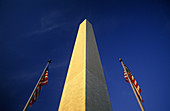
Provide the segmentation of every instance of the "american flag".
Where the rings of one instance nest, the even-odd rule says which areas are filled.
[[[140,94],[141,92],[141,90],[137,82],[134,77],[129,70],[125,64],[123,64],[126,70],[124,70],[124,77],[127,83],[128,82],[129,84],[129,80],[127,74],[128,73],[130,79],[133,84],[133,85],[135,88],[139,98],[140,98],[140,101],[143,102],[143,100]],[[126,74],[126,72],[127,72],[127,73]]]
[[[37,99],[40,93],[41,89],[42,86],[48,83],[48,66],[47,68],[39,83],[37,89],[36,87],[36,91],[34,93],[32,98],[30,102],[30,106],[35,102],[36,102]]]

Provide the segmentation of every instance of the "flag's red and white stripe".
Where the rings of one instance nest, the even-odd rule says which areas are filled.
[[[141,93],[141,90],[137,82],[131,73],[129,73],[130,80],[131,80],[134,86],[135,86],[139,93]],[[125,70],[124,72],[124,76],[125,80],[129,83],[129,81]]]
[[[31,105],[35,102],[36,102],[37,99],[40,93],[41,89],[42,86],[48,83],[48,68],[47,68],[44,75],[42,77],[35,92],[34,93],[32,98],[30,102],[30,106]]]
[[[127,83],[128,82],[129,84],[129,80],[127,74],[128,73],[130,79],[137,92],[140,93],[138,95],[140,98],[141,102],[143,102],[143,100],[141,96],[140,97],[141,90],[137,82],[134,77],[129,70],[125,64],[123,64],[125,68],[124,73],[124,77]],[[126,72],[127,72],[127,73],[126,74]]]
[[[48,83],[48,70],[46,70],[46,71],[40,82],[41,85],[44,85]]]
[[[37,99],[40,93],[41,89],[42,86],[39,84],[34,94],[30,103],[31,106],[34,102],[36,102]]]

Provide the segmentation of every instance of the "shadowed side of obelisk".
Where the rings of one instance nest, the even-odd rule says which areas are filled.
[[[84,22],[80,24],[73,51],[69,67],[67,74],[67,75],[63,91],[59,107],[59,111],[85,111],[85,82],[86,78],[85,74],[86,56],[86,25],[85,20]]]
[[[99,54],[95,38],[92,26],[87,20],[86,27],[86,111],[112,111],[112,109],[106,84],[105,79]]]

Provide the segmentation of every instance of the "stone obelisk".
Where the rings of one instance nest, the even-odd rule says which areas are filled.
[[[94,34],[92,26],[86,19],[80,24],[74,47],[68,71],[60,103],[58,111],[112,111],[112,107],[110,101],[106,83],[99,54]]]

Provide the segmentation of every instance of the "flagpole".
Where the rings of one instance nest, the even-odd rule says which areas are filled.
[[[51,64],[51,58],[48,62],[41,75],[33,91],[26,104],[23,110],[24,111],[26,111],[27,108],[34,93],[35,92],[38,85],[41,79],[47,68],[49,64],[50,62]]]
[[[140,101],[135,89],[134,88],[134,87],[131,81],[126,69],[125,68],[123,64],[123,62],[121,58],[119,58],[119,59],[124,70],[125,70],[129,81],[132,89],[135,95],[139,105],[142,111],[144,111],[143,105],[142,105],[141,101]]]
[[[132,85],[134,86],[136,93],[137,91],[137,94],[141,101],[142,100],[143,100],[141,96],[140,95],[140,94],[137,89],[134,85],[134,84]]]

